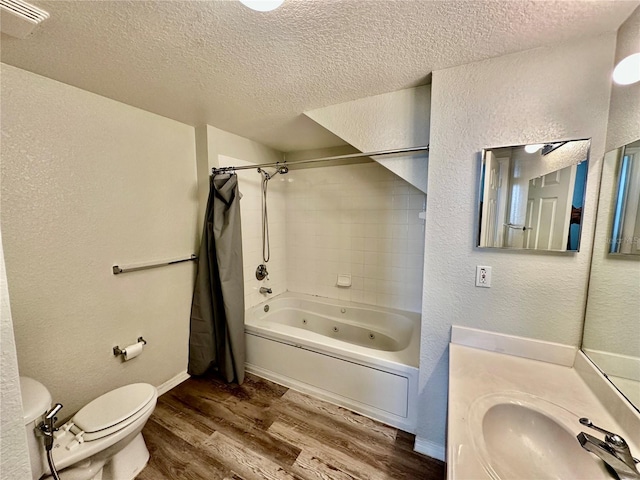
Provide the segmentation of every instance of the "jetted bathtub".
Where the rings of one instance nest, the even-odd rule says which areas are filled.
[[[245,315],[246,367],[248,372],[302,392],[310,394],[409,432],[415,432],[420,332],[420,314],[302,294],[287,292],[270,298],[261,304],[248,310]]]

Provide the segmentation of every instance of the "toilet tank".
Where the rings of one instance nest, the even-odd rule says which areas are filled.
[[[44,385],[36,380],[28,377],[20,377],[20,382],[22,401],[24,422],[26,431],[32,475],[34,480],[39,479],[46,470],[46,458],[43,440],[41,436],[36,433],[37,426],[42,420],[45,413],[51,408],[52,402],[52,398],[50,393]]]

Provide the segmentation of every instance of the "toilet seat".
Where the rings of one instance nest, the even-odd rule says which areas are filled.
[[[124,386],[109,392],[93,400],[77,412],[69,422],[63,426],[62,430],[71,431],[81,443],[99,439],[125,428],[147,412],[147,407],[156,397],[156,389],[151,385],[144,383],[137,383]]]

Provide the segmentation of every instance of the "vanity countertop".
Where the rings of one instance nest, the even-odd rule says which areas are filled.
[[[622,435],[627,441],[634,456],[640,457],[640,431],[629,431],[630,424],[622,425],[616,421],[574,368],[553,363],[514,356],[451,343],[450,348],[447,448],[447,479],[492,479],[484,467],[477,452],[469,423],[470,407],[481,397],[493,394],[512,392],[539,397],[575,414],[575,435],[582,431],[590,431],[576,421],[581,417],[588,417],[595,424]],[[633,416],[640,418],[636,411]]]

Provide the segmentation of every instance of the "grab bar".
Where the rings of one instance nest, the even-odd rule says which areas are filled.
[[[121,267],[117,265],[113,265],[112,270],[114,275],[136,271],[150,269],[170,265],[191,261],[195,261],[198,259],[197,255],[193,254],[188,258],[186,258],[153,263],[140,265]]]

